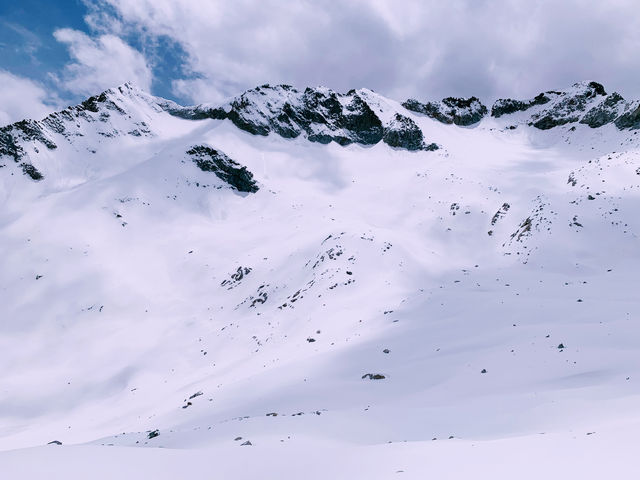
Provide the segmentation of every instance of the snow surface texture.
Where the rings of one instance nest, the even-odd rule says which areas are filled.
[[[585,83],[547,96],[548,100],[500,101],[471,125],[435,119],[364,89],[341,95],[322,88],[298,92],[289,87],[259,87],[222,106],[182,107],[124,84],[39,122],[22,122],[0,129],[0,380],[0,478],[375,478],[637,478],[637,432],[640,421],[640,310],[637,299],[640,193],[640,143],[632,119],[634,106]],[[597,129],[583,119],[608,101],[615,111]],[[479,114],[479,101],[446,102],[439,106],[462,105],[449,119]],[[384,135],[392,129],[407,132],[400,145],[397,135]]]

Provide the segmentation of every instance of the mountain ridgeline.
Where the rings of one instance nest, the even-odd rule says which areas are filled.
[[[412,151],[433,151],[443,147],[429,139],[417,122],[423,116],[441,123],[469,127],[489,118],[503,122],[499,126],[511,130],[523,125],[543,130],[580,124],[596,129],[612,123],[619,130],[640,129],[640,101],[627,101],[618,93],[607,93],[600,83],[582,81],[563,91],[549,90],[527,100],[498,99],[489,110],[477,97],[463,98],[449,97],[437,102],[423,102],[410,98],[400,105],[366,89],[352,90],[343,94],[327,88],[306,88],[303,92],[288,85],[264,85],[249,90],[221,105],[182,106],[168,100],[152,96],[129,84],[110,89],[79,104],[54,113],[39,121],[25,120],[0,128],[0,168],[7,166],[7,162],[16,164],[23,173],[35,181],[45,180],[42,165],[47,162],[44,152],[56,150],[61,143],[71,144],[75,150],[84,149],[90,154],[95,154],[101,144],[122,137],[152,137],[157,135],[152,119],[162,114],[194,121],[209,119],[230,122],[238,128],[253,135],[262,136],[275,134],[286,139],[302,138],[322,144],[336,143],[343,146],[354,144],[370,146],[383,142],[390,147]]]

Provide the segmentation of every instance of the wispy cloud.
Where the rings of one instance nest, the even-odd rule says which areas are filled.
[[[12,48],[29,56],[30,56],[33,61],[39,62],[36,56],[37,51],[42,47],[43,43],[41,39],[38,35],[22,25],[5,21],[0,21],[0,28],[10,30],[17,34],[20,39],[19,41],[12,44]],[[3,48],[7,46],[6,44],[2,44]]]
[[[4,70],[0,70],[0,103],[0,125],[4,125],[27,118],[34,118],[38,119],[45,116],[60,105],[59,99],[53,94],[38,83],[26,78],[14,75]]]
[[[152,72],[143,54],[136,50],[115,35],[106,34],[93,38],[82,32],[70,29],[59,29],[54,32],[55,39],[67,45],[72,62],[65,66],[61,75],[57,76],[57,82],[62,89],[79,94],[91,95],[113,86],[129,81],[148,91],[151,86]]]

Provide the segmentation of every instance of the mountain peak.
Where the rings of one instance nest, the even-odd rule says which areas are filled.
[[[592,128],[598,128],[608,124],[613,124],[619,129],[635,129],[640,128],[640,116],[637,110],[639,102],[628,102],[619,94],[615,92],[608,94],[602,84],[594,81],[577,82],[565,90],[550,90],[542,93],[531,99],[522,100],[508,99],[498,99],[494,104],[491,111],[491,117],[498,118],[509,115],[509,120],[529,125],[542,130],[546,130],[563,125],[574,123],[585,124]]]

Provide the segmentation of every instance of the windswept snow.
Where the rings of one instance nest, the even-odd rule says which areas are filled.
[[[511,478],[633,476],[640,471],[634,448],[640,413],[640,330],[636,280],[639,269],[640,153],[637,131],[572,123],[542,131],[513,116],[487,117],[467,128],[444,124],[364,89],[356,92],[387,126],[400,113],[440,148],[435,151],[396,149],[381,142],[374,145],[310,143],[304,136],[251,135],[227,120],[190,120],[169,114],[162,101],[126,85],[110,92],[119,109],[100,122],[101,108],[67,124],[67,134],[46,132],[56,149],[25,142],[25,157],[45,178],[34,183],[9,156],[0,159],[0,306],[0,475],[4,478],[246,478],[428,478]],[[213,172],[199,168],[187,152],[196,145],[222,152],[252,175],[258,191],[242,192]],[[142,121],[147,129],[140,135],[130,134]]]

